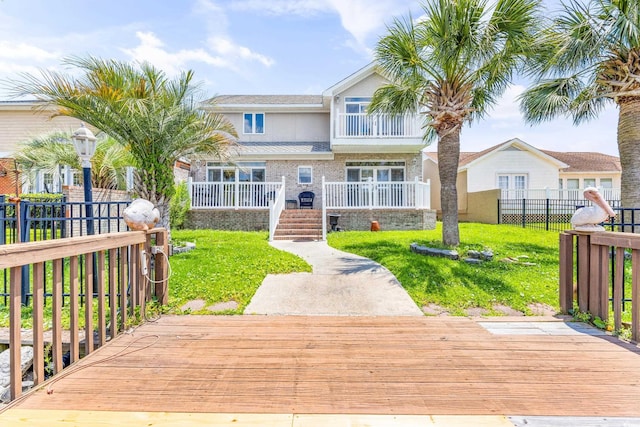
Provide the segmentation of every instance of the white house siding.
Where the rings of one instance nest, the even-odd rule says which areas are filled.
[[[0,111],[2,111],[0,122],[0,152],[13,153],[19,149],[21,143],[26,142],[34,138],[51,132],[55,130],[71,133],[79,127],[81,122],[77,118],[63,117],[57,117],[50,119],[50,113],[46,112],[37,112],[26,106],[12,107],[19,109],[8,110],[9,106],[2,106],[0,103]]]
[[[549,187],[550,188],[557,188],[559,175],[558,168],[548,160],[542,158],[528,151],[512,150],[503,150],[491,154],[475,163],[470,164],[467,171],[468,192],[474,192],[487,190],[497,188],[497,176],[501,174],[522,174],[527,176],[527,187],[536,189]]]
[[[356,84],[337,94],[340,96],[339,108],[341,112],[344,112],[344,97],[355,97],[372,96],[376,89],[389,82],[377,74],[372,74]]]
[[[265,113],[265,134],[243,134],[243,113],[223,113],[231,122],[237,131],[240,142],[261,142],[265,141],[274,142],[293,142],[297,141],[316,142],[329,141],[330,126],[329,123],[329,114],[325,113],[284,113],[263,111],[259,109],[248,109],[244,112]]]

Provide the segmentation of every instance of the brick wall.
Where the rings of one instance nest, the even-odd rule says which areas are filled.
[[[340,214],[338,225],[342,230],[370,230],[371,221],[377,221],[383,230],[418,230],[435,229],[436,219],[435,211],[429,210],[372,210],[364,209],[362,210],[332,210],[326,214]],[[269,210],[213,210],[199,209],[188,211],[185,227],[191,229],[208,229],[246,231],[268,231],[269,223]],[[327,230],[330,230],[330,223],[327,217]]]
[[[357,231],[370,230],[371,226],[371,221],[377,221],[382,230],[428,230],[435,229],[436,223],[436,212],[432,210],[417,210],[413,209],[403,210],[335,210],[333,209],[327,212],[327,216],[334,214],[339,214],[338,223],[338,227],[345,231]],[[329,218],[327,218],[327,230],[331,229],[329,222]]]
[[[185,224],[185,228],[192,229],[211,229],[222,230],[245,231],[268,231],[269,227],[269,210],[217,210],[193,209],[188,212]]]
[[[2,158],[0,161],[0,194],[16,194],[16,171],[15,173],[16,166],[14,160],[6,158]],[[18,188],[18,193],[20,192],[21,188]]]
[[[266,182],[280,182],[284,175],[286,184],[285,193],[285,198],[291,200],[297,200],[299,193],[303,191],[313,191],[316,195],[313,207],[320,208],[322,201],[321,183],[323,175],[328,182],[346,182],[346,161],[405,161],[405,181],[412,181],[422,175],[421,154],[402,153],[396,154],[390,154],[336,154],[333,160],[270,160],[266,161]],[[298,166],[312,166],[312,184],[298,184]],[[192,174],[194,182],[206,181],[206,162],[202,162],[198,165],[192,163]]]

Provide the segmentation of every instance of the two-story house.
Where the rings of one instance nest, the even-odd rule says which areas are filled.
[[[368,115],[367,108],[376,89],[387,82],[371,64],[334,85],[319,95],[224,95],[213,98],[208,108],[224,115],[233,123],[239,135],[238,145],[229,150],[227,159],[193,160],[190,187],[192,201],[189,222],[191,226],[249,230],[267,228],[274,215],[280,217],[297,209],[296,215],[319,215],[324,221],[323,230],[329,229],[328,217],[339,218],[337,228],[368,230],[374,220],[384,229],[422,229],[435,227],[435,213],[429,209],[429,186],[421,181],[422,169],[421,150],[424,146],[419,118],[415,115],[391,116],[382,114]],[[270,211],[269,206],[281,204],[285,214]],[[301,195],[314,197],[310,204],[300,199]],[[300,213],[302,207],[311,207],[314,212]],[[298,236],[296,232],[290,231],[288,236]]]

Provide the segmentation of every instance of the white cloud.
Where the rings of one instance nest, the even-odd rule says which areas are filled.
[[[241,0],[232,2],[230,7],[235,10],[244,11],[257,11],[272,15],[287,15],[312,16],[321,13],[327,12],[327,0]]]
[[[169,52],[166,48],[164,42],[152,32],[135,32],[139,42],[137,47],[122,50],[134,60],[142,62],[147,61],[171,75],[176,75],[191,62],[201,62],[215,67],[235,69],[240,61],[258,62],[267,67],[273,66],[274,60],[264,55],[256,53],[245,47],[236,44],[230,39],[216,36],[209,39],[207,47],[211,50],[210,52],[205,49],[184,49],[174,52]]]
[[[407,15],[411,6],[415,6],[415,2],[406,0],[351,0],[347,1],[343,0],[242,0],[233,2],[230,7],[235,10],[258,12],[273,15],[296,15],[306,17],[326,13],[335,13],[339,15],[342,27],[353,37],[354,41],[346,41],[345,45],[367,56],[371,55],[371,49],[367,47],[367,41],[371,36],[380,32],[394,15]]]
[[[342,26],[354,37],[358,44],[364,46],[368,37],[384,26],[385,20],[392,16],[395,10],[393,1],[380,1],[372,2],[368,0],[353,0],[348,2],[341,0],[327,0],[339,15],[341,20]]]
[[[208,43],[209,47],[216,53],[228,59],[239,59],[252,62],[256,61],[267,67],[272,66],[275,62],[273,59],[261,54],[254,52],[250,49],[244,46],[238,45],[229,38],[217,36],[209,38]]]
[[[26,60],[40,62],[44,62],[58,57],[58,54],[49,51],[27,43],[14,43],[7,41],[0,41],[0,58],[14,59],[19,60]]]
[[[131,49],[124,49],[122,50],[134,60],[142,62],[148,62],[168,73],[170,75],[177,75],[185,68],[187,63],[192,61],[197,62],[203,62],[215,66],[222,67],[230,65],[224,59],[212,56],[202,49],[184,49],[172,53],[167,51],[163,42],[153,32],[139,32],[135,33],[140,42],[139,45]]]

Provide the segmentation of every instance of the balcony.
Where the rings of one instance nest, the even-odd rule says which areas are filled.
[[[424,146],[423,137],[419,116],[411,114],[401,115],[354,113],[343,113],[337,112],[335,116],[331,138],[331,144],[333,152],[378,152],[382,153],[407,152],[417,152]]]

